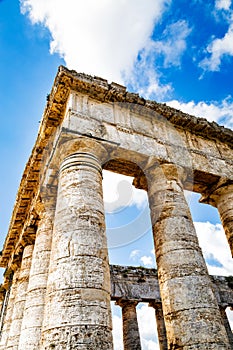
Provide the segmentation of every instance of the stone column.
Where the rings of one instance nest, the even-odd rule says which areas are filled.
[[[160,350],[168,350],[167,341],[166,329],[164,319],[162,307],[162,305],[161,303],[157,303],[153,301],[152,300],[149,304],[149,306],[153,307],[155,310],[156,321],[158,338]]]
[[[39,345],[41,337],[41,331],[43,320],[46,291],[50,257],[52,235],[53,223],[53,211],[45,208],[42,204],[38,204],[37,208],[40,219],[37,230],[35,244],[33,254],[26,299],[25,304],[24,314],[22,322],[21,332],[18,350],[32,350],[39,349]]]
[[[91,140],[86,143],[78,143],[78,151],[74,152],[75,144],[72,148],[73,153],[65,156],[61,164],[60,169],[51,258],[49,278],[48,282],[46,312],[43,331],[42,348],[49,350],[51,346],[55,349],[95,349],[108,350],[112,349],[111,317],[110,302],[110,276],[105,227],[104,209],[102,191],[102,170],[100,159],[102,152],[106,153],[105,149],[98,143]],[[64,154],[70,147],[65,143]]]
[[[3,318],[5,306],[6,290],[1,283],[0,288],[0,331],[1,333],[2,325]]]
[[[221,317],[216,299],[212,289],[211,282],[199,244],[188,206],[184,196],[182,181],[185,179],[185,174],[182,168],[171,164],[163,164],[159,166],[152,166],[145,172],[147,177],[149,202],[151,213],[151,218],[154,237],[160,291],[167,334],[168,349],[229,349],[229,344],[226,333],[221,321]]]
[[[10,330],[9,334],[9,338],[7,344],[6,349],[17,349],[18,347],[19,339],[21,331],[21,327],[23,316],[27,290],[32,258],[33,245],[29,245],[24,248],[21,266],[20,269],[18,281],[17,292],[15,299]]]
[[[12,317],[17,291],[18,283],[18,279],[20,271],[19,267],[14,273],[12,282],[11,280],[11,276],[10,276],[13,271],[9,273],[11,274],[6,278],[5,283],[5,284],[7,284],[6,290],[7,288],[6,296],[8,300],[5,300],[6,302],[4,313],[2,321],[3,322],[3,326],[1,332],[0,348],[1,350],[5,350],[6,349],[9,335],[9,333],[12,321]]]
[[[230,346],[231,344],[231,349],[233,349],[233,334],[231,328],[226,312],[226,308],[220,305],[219,308],[220,308],[220,312],[222,317],[222,321],[225,327],[229,340]]]
[[[136,307],[138,303],[138,301],[134,300],[127,300],[121,299],[116,302],[117,305],[121,306],[122,310],[123,335],[124,350],[141,350],[140,335],[138,325]]]
[[[226,235],[230,248],[233,257],[233,184],[226,181],[220,181],[215,188],[208,190],[206,194],[204,194],[200,200],[201,203],[205,203],[210,204],[218,209],[224,230],[225,230]]]
[[[0,285],[0,313],[2,313],[4,302],[6,290],[1,286],[3,285]]]

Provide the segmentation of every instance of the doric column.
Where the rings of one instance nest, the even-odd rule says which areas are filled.
[[[65,155],[60,167],[57,201],[55,217],[49,278],[48,282],[46,312],[43,329],[42,348],[47,350],[51,344],[58,349],[97,349],[108,350],[112,349],[110,297],[110,276],[105,227],[104,209],[102,191],[102,169],[100,160],[102,152],[106,153],[105,149],[98,143],[91,140],[86,143],[79,142],[75,153],[75,145],[71,146],[73,154]],[[66,143],[63,151],[67,153],[69,147]]]
[[[0,314],[1,314],[3,309],[5,296],[6,291],[3,287],[1,283],[0,288]]]
[[[140,335],[138,325],[136,307],[139,301],[133,300],[121,299],[116,302],[117,305],[121,306],[122,310],[123,335],[124,350],[141,350]]]
[[[224,307],[220,305],[221,306],[219,306],[222,319],[222,321],[224,325],[229,339],[229,344],[230,342],[231,349],[233,349],[233,334],[231,328],[226,312],[226,307]]]
[[[158,338],[160,350],[166,350],[168,349],[167,344],[167,338],[165,325],[162,307],[162,305],[161,303],[157,303],[153,301],[152,300],[149,304],[149,306],[153,307],[155,310],[156,322]]]
[[[201,198],[200,202],[210,204],[214,206],[218,209],[224,230],[225,230],[226,235],[230,248],[233,257],[233,183],[228,181],[220,180],[218,184],[214,188],[208,189],[206,193]]]
[[[33,245],[29,245],[24,248],[22,260],[19,275],[17,289],[16,297],[15,298],[11,325],[9,334],[9,338],[7,344],[6,349],[17,349],[18,347],[19,339],[21,331],[21,327],[23,316],[26,297],[27,290],[30,271],[32,256],[33,249]]]
[[[18,350],[30,350],[39,349],[39,345],[41,337],[41,331],[43,320],[45,300],[46,291],[48,274],[50,257],[52,235],[53,223],[53,211],[47,208],[42,204],[38,204],[37,210],[40,218],[37,229],[30,273],[27,294],[25,304],[24,314],[22,322],[21,332]]]
[[[171,164],[165,164],[158,166],[151,165],[145,172],[147,177],[149,202],[151,213],[151,218],[154,237],[160,291],[167,334],[168,349],[229,349],[229,344],[225,329],[222,324],[218,305],[214,294],[212,290],[211,283],[200,247],[187,203],[184,196],[182,180],[184,180],[185,174],[182,168]]]
[[[1,334],[3,320],[5,307],[6,290],[1,283],[0,288],[0,332]]]
[[[11,273],[13,273],[13,270],[6,279],[5,282],[6,286],[7,284],[6,290],[7,288],[6,294],[5,307],[4,314],[2,320],[1,338],[0,343],[0,348],[1,350],[5,350],[6,348],[9,336],[9,333],[12,321],[12,317],[17,291],[18,283],[18,279],[20,271],[18,268],[14,273],[12,281],[11,278]]]

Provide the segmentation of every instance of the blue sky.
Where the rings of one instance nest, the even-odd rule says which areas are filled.
[[[17,190],[24,167],[34,144],[39,124],[46,102],[46,96],[50,91],[58,67],[61,63],[71,69],[100,76],[126,85],[129,90],[138,92],[145,97],[166,103],[191,114],[201,116],[231,128],[233,124],[233,7],[232,0],[107,0],[69,0],[65,1],[59,0],[0,0],[0,114],[1,118],[0,135],[1,176],[0,187],[0,244],[2,245],[6,234]],[[205,205],[198,204],[199,195],[189,194],[188,199],[203,251],[211,273],[230,275],[233,268],[223,230],[216,210]],[[153,246],[151,233],[149,229],[146,234],[116,248],[110,250],[110,258],[113,263],[153,266],[154,258],[151,251]],[[107,216],[108,227],[120,227],[126,223],[126,218],[131,223],[146,210],[146,196],[135,192],[129,205],[125,205],[117,215],[115,211]],[[150,350],[150,346],[154,346],[149,338],[145,342],[144,349]],[[108,184],[111,178],[106,180],[106,191],[109,192]],[[119,210],[120,205],[116,205],[115,210]],[[125,180],[120,176],[118,181]],[[109,197],[110,202],[116,200]]]

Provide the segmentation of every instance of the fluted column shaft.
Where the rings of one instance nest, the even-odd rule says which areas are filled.
[[[18,350],[32,350],[39,349],[39,345],[41,337],[41,331],[43,320],[47,282],[49,268],[53,223],[53,211],[45,208],[40,212],[40,219],[37,230],[33,254],[26,299],[23,319],[22,321],[21,332]]]
[[[161,303],[150,302],[149,305],[155,309],[156,322],[158,337],[159,344],[160,350],[166,350],[168,349],[167,344],[167,340],[166,329],[165,325],[163,312]]]
[[[138,303],[138,301],[130,300],[124,300],[120,299],[122,300],[117,301],[117,305],[121,306],[122,310],[123,335],[124,350],[141,350],[140,334],[139,331],[137,317],[136,307]]]
[[[29,245],[24,248],[22,260],[19,275],[17,289],[17,293],[15,299],[12,317],[12,321],[9,334],[9,338],[7,344],[6,349],[17,349],[19,341],[23,316],[27,290],[30,272],[32,257],[33,249],[34,245]]]
[[[20,271],[19,267],[14,273],[12,283],[11,285],[9,284],[10,291],[9,298],[7,303],[5,312],[5,316],[3,320],[3,326],[1,334],[0,347],[1,350],[5,350],[6,348],[9,336],[10,329],[12,321],[12,317],[14,308],[14,305],[17,293],[18,281]]]
[[[105,227],[104,209],[102,191],[102,169],[97,154],[100,147],[96,142],[92,148],[79,151],[66,157],[61,164],[55,218],[51,259],[47,293],[47,301],[42,344],[42,349],[50,349],[51,344],[57,349],[97,349],[108,350],[112,349],[111,319],[110,306],[110,277]]]
[[[160,290],[167,335],[168,349],[229,349],[229,344],[225,329],[222,324],[218,305],[214,294],[211,287],[211,283],[199,244],[188,206],[184,196],[182,181],[185,175],[182,169],[171,164],[162,164],[164,165],[151,167],[146,172],[148,187],[148,194],[154,238]]]

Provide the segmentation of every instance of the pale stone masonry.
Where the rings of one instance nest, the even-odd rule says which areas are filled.
[[[143,99],[136,94],[127,92],[125,87],[100,78],[82,74],[60,67],[54,82],[41,123],[37,140],[25,169],[18,193],[9,229],[0,258],[0,266],[6,268],[5,277],[0,293],[2,306],[0,349],[41,350],[86,349],[109,350],[113,349],[110,299],[115,300],[122,306],[124,337],[124,349],[141,349],[140,332],[137,321],[136,304],[143,301],[155,308],[160,349],[203,349],[232,349],[232,336],[224,309],[233,305],[231,283],[222,277],[212,278],[208,274],[187,203],[184,196],[184,190],[192,190],[202,195],[202,202],[217,206],[231,250],[233,233],[233,132],[214,123],[182,113],[165,105]],[[148,195],[158,271],[158,278],[151,272],[129,270],[130,277],[127,282],[120,268],[109,267],[102,185],[102,173],[104,169],[134,177],[134,186],[146,190]],[[143,234],[136,226],[135,239]]]
[[[27,298],[29,278],[33,252],[34,247],[33,245],[29,245],[24,248],[21,265],[18,281],[17,289],[12,316],[11,324],[9,333],[9,337],[6,346],[7,349],[17,349],[19,342],[21,331],[23,317],[25,313],[25,303]]]
[[[164,319],[158,280],[157,270],[138,267],[120,266],[110,265],[111,273],[111,298],[116,301],[117,304],[123,300],[125,304],[130,303],[132,300],[136,303],[144,302],[155,309],[156,324],[157,326],[158,342],[161,350],[168,350],[167,339],[167,334]],[[215,295],[220,310],[222,323],[225,327],[229,338],[230,348],[233,348],[233,336],[225,310],[228,307],[233,307],[233,278],[231,277],[210,276],[211,280],[211,287]]]
[[[54,230],[49,272],[42,339],[41,345],[43,349],[49,349],[51,344],[55,343],[57,348],[64,350],[67,346],[71,349],[77,348],[79,349],[90,348],[107,350],[112,348],[110,305],[110,278],[104,216],[104,208],[102,190],[102,177],[101,158],[105,156],[106,150],[93,140],[87,141],[82,141],[75,143],[70,143],[70,148],[66,145],[65,153],[72,153],[65,157],[60,166],[59,182],[54,226]],[[75,147],[79,152],[73,153]]]
[[[124,350],[141,350],[141,345],[140,336],[137,317],[136,307],[138,303],[138,301],[137,300],[125,299],[119,299],[116,303],[122,308],[122,312],[123,332],[123,336]]]
[[[233,200],[233,184],[225,179],[222,181],[220,180],[211,190],[207,190],[205,194],[201,197],[201,202],[210,204],[214,206],[218,209],[225,232],[230,246],[231,252],[233,252],[233,208],[232,204]]]
[[[148,183],[148,194],[150,207],[152,215],[152,225],[154,236],[156,260],[158,267],[158,274],[160,285],[160,290],[168,339],[176,338],[176,342],[182,348],[188,345],[197,344],[201,342],[205,348],[220,348],[224,346],[225,329],[221,323],[221,317],[216,299],[211,287],[211,281],[199,246],[197,237],[183,190],[183,182],[186,176],[184,170],[179,166],[171,164],[163,164],[158,167],[156,163],[150,167],[146,172]]]
[[[13,321],[12,314],[13,316],[14,307],[16,299],[18,283],[19,273],[20,275],[20,270],[18,269],[14,274],[14,276],[12,281],[12,285],[9,285],[8,288],[10,288],[10,295],[7,295],[8,298],[6,307],[5,311],[5,315],[3,319],[2,318],[2,322],[1,329],[2,327],[1,334],[0,350],[5,350],[8,346],[8,342],[10,334],[11,326]]]
[[[53,221],[53,211],[44,208],[44,206],[37,204],[37,213],[39,214],[39,218],[34,249],[32,257],[32,265],[30,271],[29,282],[27,290],[24,311],[22,319],[21,332],[18,348],[22,350],[29,349],[35,349],[39,348],[44,317],[45,298],[47,289],[47,283],[49,268],[50,257],[52,237]]]

